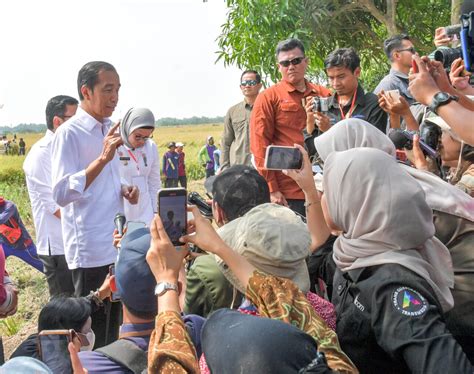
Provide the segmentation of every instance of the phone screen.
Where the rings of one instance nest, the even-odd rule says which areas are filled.
[[[298,148],[291,147],[287,147],[269,146],[267,149],[267,155],[265,165],[266,169],[274,169],[278,170],[289,169],[300,169],[302,165],[302,155]]]
[[[52,371],[55,374],[72,373],[72,366],[68,349],[69,335],[59,334],[46,334],[44,335],[39,335],[39,340],[42,360]]]
[[[179,240],[180,237],[186,234],[186,228],[187,216],[186,203],[187,199],[185,190],[183,195],[177,192],[168,191],[166,195],[159,194],[159,214],[165,229],[170,239],[175,246],[184,245]]]

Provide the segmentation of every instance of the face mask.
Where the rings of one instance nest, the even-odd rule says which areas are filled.
[[[92,351],[95,343],[95,333],[92,331],[94,330],[91,330],[85,334],[86,337],[89,343],[89,344],[85,346],[81,346],[80,351]]]

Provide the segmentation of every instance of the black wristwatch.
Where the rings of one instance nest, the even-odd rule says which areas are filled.
[[[436,113],[434,114],[438,114],[437,111],[439,107],[447,104],[453,100],[456,101],[460,100],[458,96],[451,95],[445,92],[439,92],[434,95],[430,104],[428,107],[430,111]]]

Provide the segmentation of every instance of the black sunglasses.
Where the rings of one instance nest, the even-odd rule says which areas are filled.
[[[298,65],[306,58],[304,57],[298,57],[291,60],[289,60],[279,61],[279,64],[284,67],[288,67],[291,65]]]
[[[241,86],[254,86],[258,84],[259,83],[255,80],[246,80],[241,82]]]
[[[413,54],[417,53],[416,52],[415,48],[413,47],[408,47],[410,48],[406,48],[397,50],[397,52],[400,52],[407,51]]]

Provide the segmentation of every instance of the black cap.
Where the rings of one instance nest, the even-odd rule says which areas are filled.
[[[270,202],[270,192],[266,180],[253,168],[243,165],[234,165],[215,177],[212,187],[213,198],[223,210],[230,221],[244,215],[255,206]]]
[[[171,142],[168,144],[168,148],[175,147],[176,147],[176,143],[175,142]]]

